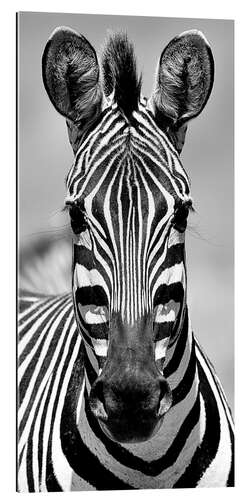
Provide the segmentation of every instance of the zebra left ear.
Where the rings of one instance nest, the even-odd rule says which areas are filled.
[[[175,38],[166,46],[161,55],[157,74],[156,87],[150,100],[156,120],[162,128],[168,132],[178,151],[180,152],[184,144],[187,122],[191,119],[199,115],[206,104],[212,89],[214,77],[214,62],[211,49],[203,34],[197,30],[191,30],[183,33]]]
[[[74,151],[77,151],[84,127],[89,127],[100,113],[103,97],[103,93],[99,76],[99,67],[95,50],[84,36],[67,27],[60,27],[55,29],[47,43],[43,54],[42,63],[42,71],[44,84],[49,97],[57,111],[67,119],[67,123],[70,141]]]

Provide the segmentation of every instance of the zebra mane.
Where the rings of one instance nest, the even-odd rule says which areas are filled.
[[[138,77],[137,73],[136,62],[133,45],[129,42],[126,33],[117,33],[111,35],[108,40],[102,56],[102,65],[104,81],[104,91],[107,96],[114,92],[114,98],[118,105],[123,111],[127,118],[130,119],[132,112],[137,109],[141,90],[141,75]]]

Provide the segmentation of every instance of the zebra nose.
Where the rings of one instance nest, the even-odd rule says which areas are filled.
[[[132,392],[129,399],[126,391],[123,393],[126,395],[119,394],[117,398],[117,392],[115,387],[107,389],[103,380],[101,379],[97,379],[92,388],[90,396],[90,406],[92,411],[97,418],[103,421],[107,421],[110,416],[115,414],[121,403],[127,403],[129,407],[132,401],[134,407],[137,394]],[[154,387],[156,393],[151,395],[152,404],[148,406],[148,410],[160,418],[170,409],[172,402],[172,394],[167,380],[164,377],[160,377],[156,379]],[[140,403],[145,410],[145,405],[140,400],[139,407]],[[148,394],[146,394],[146,395],[148,399]]]

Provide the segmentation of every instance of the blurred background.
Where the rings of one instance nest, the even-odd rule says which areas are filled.
[[[189,125],[182,157],[183,164],[191,179],[192,193],[196,213],[190,216],[186,239],[188,276],[188,300],[193,329],[216,369],[226,392],[230,406],[234,410],[234,167],[234,25],[232,21],[202,19],[162,18],[73,14],[27,13],[18,14],[19,113],[18,117],[19,137],[19,236],[20,270],[29,269],[35,251],[39,251],[45,271],[48,247],[53,243],[56,249],[53,255],[56,264],[65,275],[62,285],[66,282],[70,290],[70,252],[67,214],[61,213],[65,192],[64,180],[73,160],[73,155],[69,144],[64,120],[53,108],[43,87],[41,72],[41,58],[46,43],[51,33],[57,26],[66,25],[82,33],[100,54],[108,31],[125,30],[135,47],[139,70],[143,75],[143,95],[149,96],[152,90],[157,62],[164,47],[173,37],[186,30],[195,28],[202,31],[211,45],[215,61],[215,81],[211,96],[202,114]]]

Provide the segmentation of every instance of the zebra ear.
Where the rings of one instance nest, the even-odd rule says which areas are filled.
[[[163,127],[169,130],[170,136],[180,152],[184,143],[186,128],[186,122],[199,115],[206,104],[212,89],[214,77],[214,62],[211,49],[203,34],[197,30],[191,30],[183,33],[175,38],[166,46],[161,55],[157,75],[156,86],[151,99],[151,103],[156,120]]]
[[[77,134],[77,130],[82,128],[85,124],[93,123],[94,119],[100,114],[103,95],[99,75],[99,67],[95,50],[84,37],[84,36],[66,27],[60,27],[55,29],[47,43],[42,58],[42,74],[45,87],[51,101],[58,112],[67,118],[70,140],[75,142]]]

